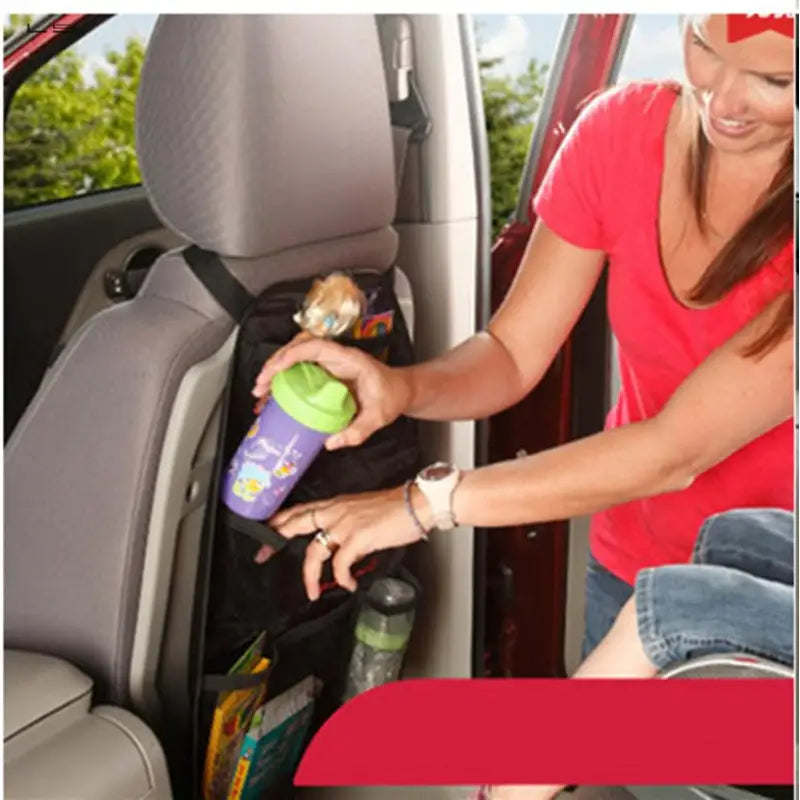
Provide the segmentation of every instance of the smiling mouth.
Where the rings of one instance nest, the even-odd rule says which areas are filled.
[[[716,117],[708,113],[707,118],[710,126],[716,131],[724,135],[733,136],[741,136],[751,131],[756,124],[752,121],[731,119],[727,118]]]

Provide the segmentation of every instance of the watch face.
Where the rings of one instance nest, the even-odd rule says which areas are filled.
[[[420,476],[423,481],[439,481],[450,476],[453,472],[453,467],[449,464],[442,462],[438,462],[423,469]]]

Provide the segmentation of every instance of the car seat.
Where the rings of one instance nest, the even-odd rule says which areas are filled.
[[[6,698],[18,697],[32,715],[54,713],[64,698],[81,698],[71,725],[98,701],[131,710],[154,730],[166,749],[181,749],[195,689],[190,680],[196,643],[198,577],[207,545],[203,532],[215,463],[220,416],[234,342],[236,322],[176,250],[158,258],[136,298],[94,315],[72,339],[46,377],[7,445],[5,456],[5,626]],[[395,164],[387,93],[375,17],[347,15],[177,15],[158,18],[142,69],[137,108],[137,149],[144,186],[162,223],[181,237],[219,255],[230,275],[252,296],[279,281],[350,267],[388,269],[396,258],[397,236],[391,226],[395,205]],[[37,670],[63,683],[62,694],[46,692],[47,679],[33,683]],[[86,770],[97,760],[88,752]]]

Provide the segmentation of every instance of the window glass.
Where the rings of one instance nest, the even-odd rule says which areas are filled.
[[[16,92],[5,120],[4,171],[4,208],[8,210],[140,183],[134,140],[135,99],[146,45],[157,16],[124,14],[113,17],[41,67]],[[32,21],[29,16],[13,15],[5,19],[4,38]]]
[[[619,82],[646,79],[664,79],[683,80],[682,49],[678,15],[656,14],[637,14],[634,18],[630,35],[620,68]]]
[[[474,16],[491,172],[492,232],[493,239],[514,212],[532,133],[560,32],[565,19],[564,15],[495,15]]]

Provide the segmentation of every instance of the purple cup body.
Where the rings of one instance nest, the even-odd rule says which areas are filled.
[[[270,397],[262,411],[242,441],[229,466],[223,482],[222,500],[229,509],[240,516],[256,520],[266,520],[277,511],[300,478],[320,451],[329,434],[310,429],[293,419]]]

